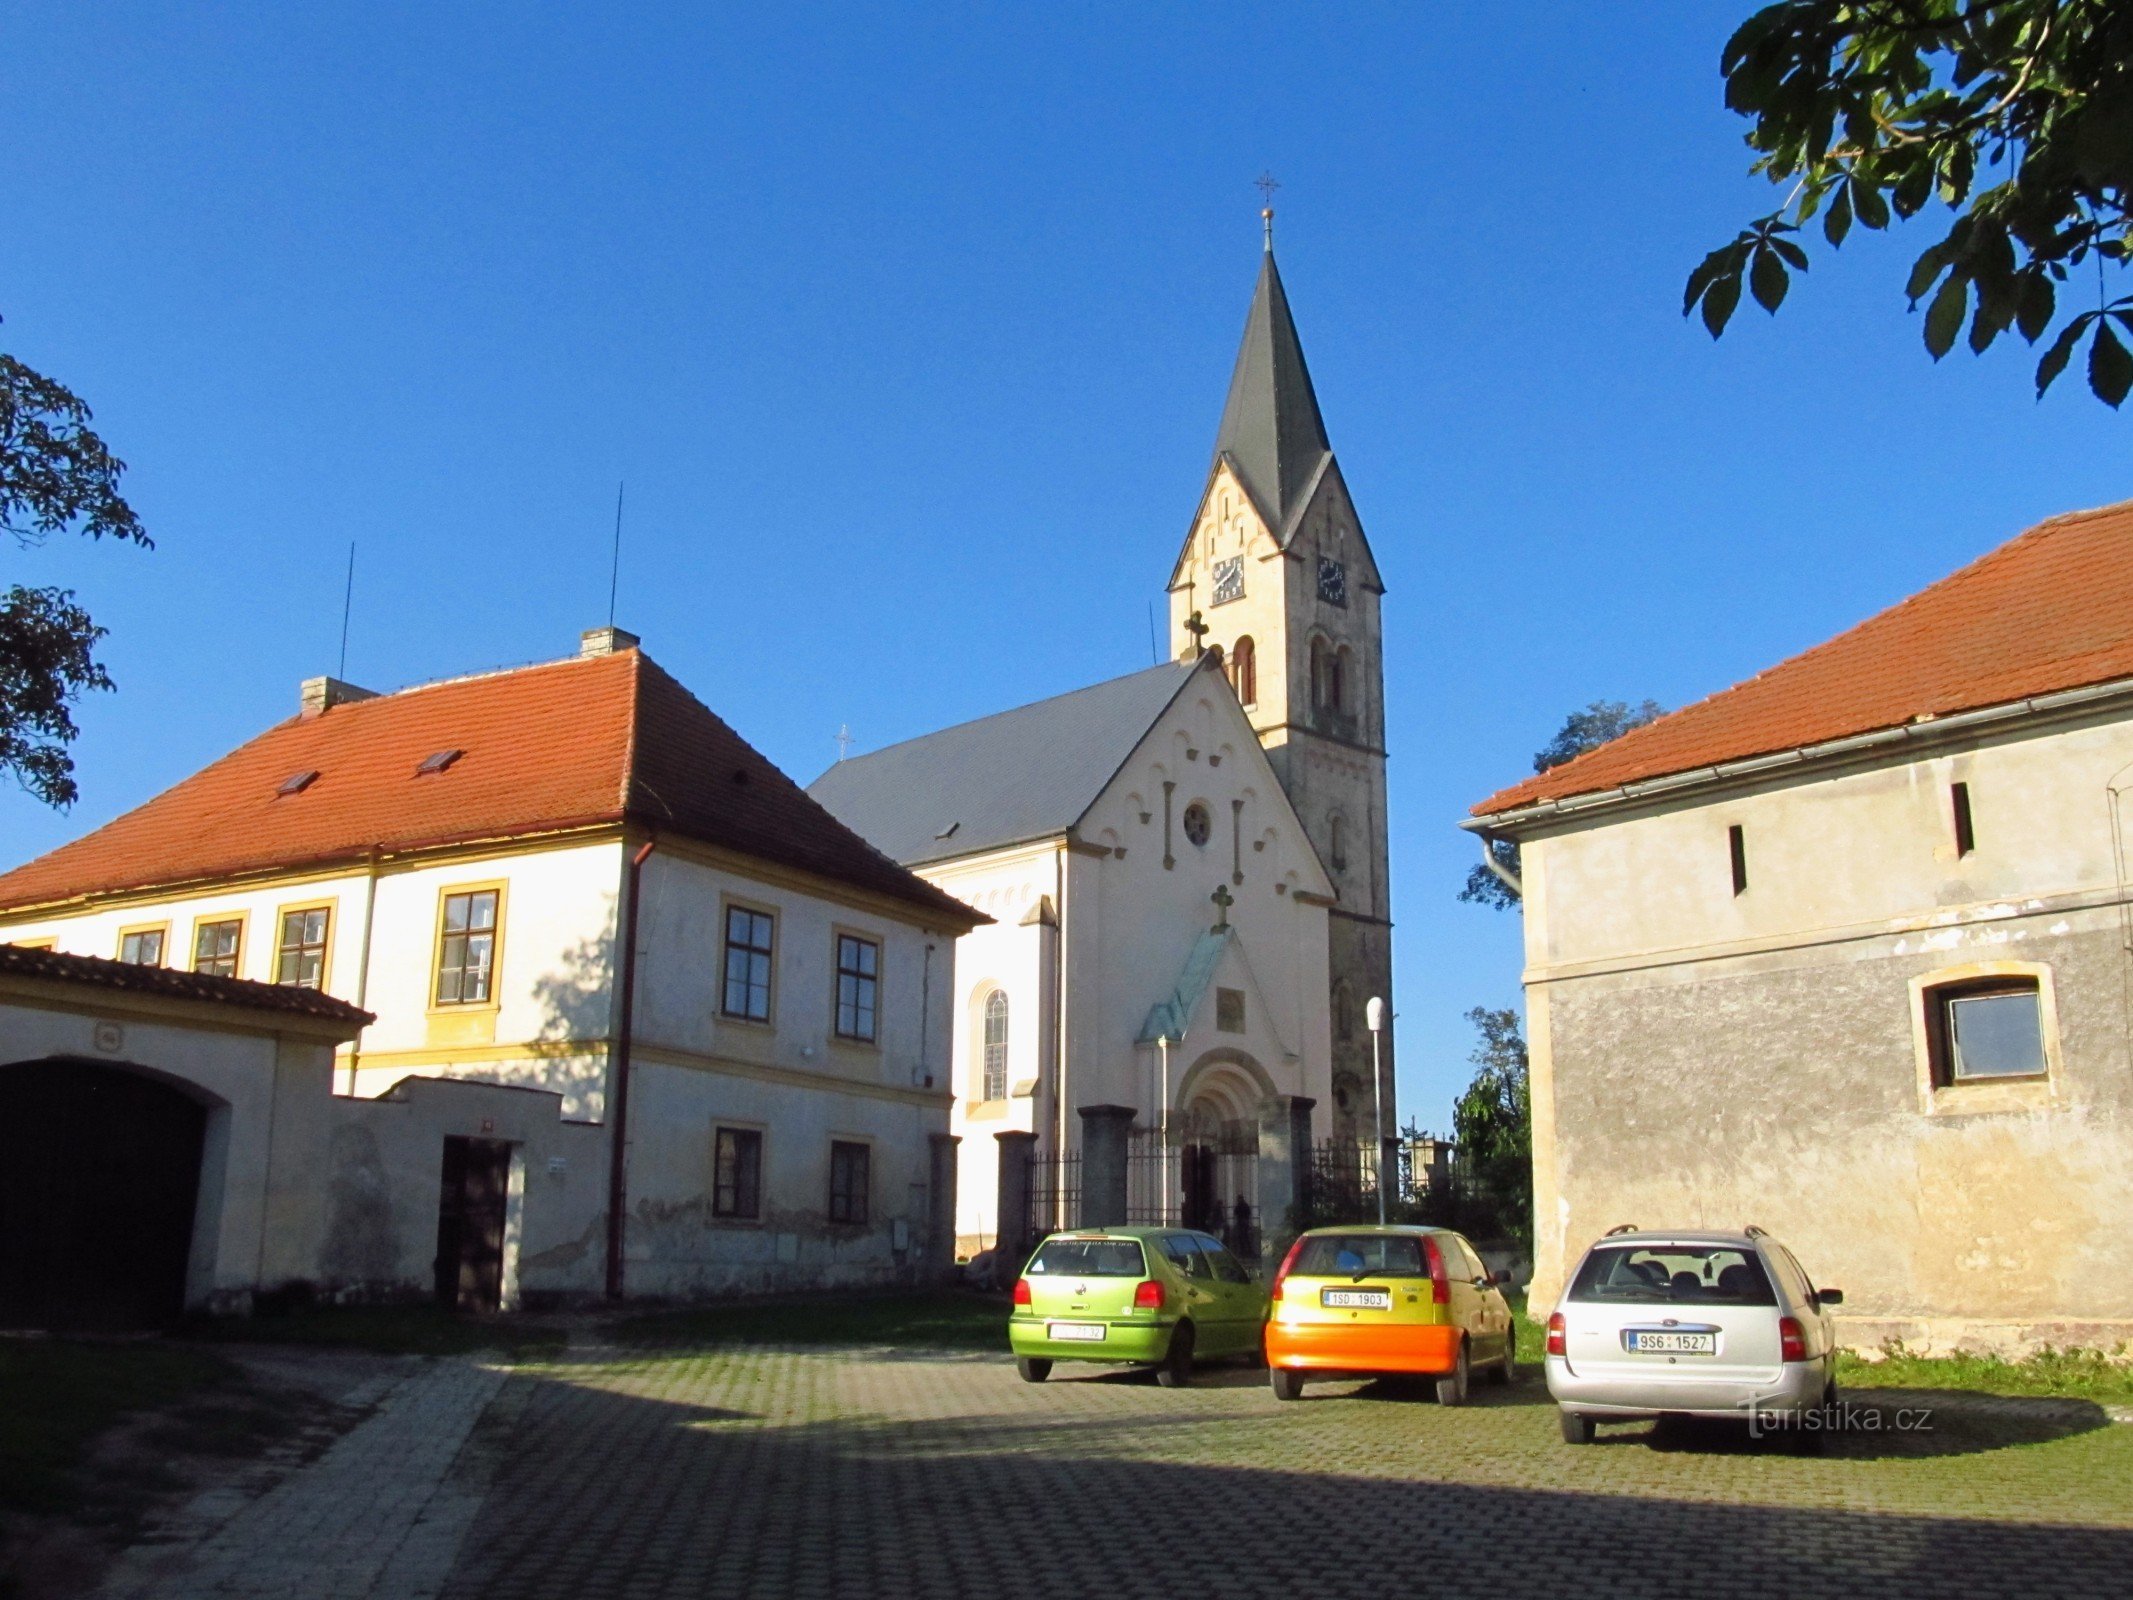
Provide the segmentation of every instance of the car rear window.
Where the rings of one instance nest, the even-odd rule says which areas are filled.
[[[1140,1243],[1130,1239],[1052,1239],[1043,1244],[1025,1269],[1026,1275],[1142,1278],[1145,1274],[1145,1261]]]
[[[1428,1276],[1421,1239],[1410,1235],[1319,1235],[1308,1237],[1291,1270],[1299,1276],[1312,1277],[1353,1276],[1416,1277]]]
[[[1773,1306],[1777,1302],[1769,1279],[1756,1254],[1733,1246],[1672,1245],[1599,1247],[1588,1253],[1568,1293],[1571,1300],[1631,1304],[1698,1304]]]

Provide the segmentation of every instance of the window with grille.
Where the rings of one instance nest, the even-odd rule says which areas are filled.
[[[122,963],[149,966],[163,965],[165,930],[159,928],[122,933],[118,960]]]
[[[446,894],[443,908],[435,996],[438,1005],[487,1003],[491,998],[499,895],[495,889]]]
[[[774,919],[769,914],[738,906],[728,907],[722,1005],[723,1015],[738,1019],[767,1022],[770,1017],[774,930]]]
[[[328,908],[321,907],[286,911],[281,918],[277,950],[276,983],[322,990],[330,915]]]
[[[863,1225],[868,1221],[868,1209],[870,1166],[870,1147],[862,1143],[837,1141],[831,1144],[831,1169],[828,1219],[832,1224]]]
[[[238,918],[196,924],[193,969],[196,973],[229,977],[238,977],[241,953],[242,922]]]
[[[868,1043],[876,1042],[877,1028],[880,946],[873,941],[849,935],[837,936],[837,966],[836,1031],[840,1038]]]
[[[715,1135],[714,1215],[722,1218],[759,1219],[761,1214],[761,1168],[762,1134],[754,1130],[719,1127]]]
[[[1009,1002],[1004,990],[995,989],[986,999],[983,1014],[982,1060],[982,1098],[987,1101],[998,1101],[1007,1098],[1008,1075]]]

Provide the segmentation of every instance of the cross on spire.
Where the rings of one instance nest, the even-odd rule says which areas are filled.
[[[1271,253],[1272,244],[1273,194],[1281,185],[1268,172],[1263,171],[1260,177],[1254,181],[1254,186],[1260,190],[1262,197],[1262,217],[1265,234],[1265,249]]]

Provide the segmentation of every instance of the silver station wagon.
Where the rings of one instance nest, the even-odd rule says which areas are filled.
[[[1596,1422],[1641,1420],[1670,1415],[1759,1419],[1796,1428],[1803,1412],[1834,1403],[1836,1346],[1826,1307],[1842,1302],[1839,1290],[1816,1288],[1790,1252],[1758,1228],[1738,1232],[1663,1232],[1618,1228],[1589,1248],[1547,1322],[1545,1376],[1568,1443],[1590,1442]],[[1802,1429],[1803,1443],[1820,1438]]]

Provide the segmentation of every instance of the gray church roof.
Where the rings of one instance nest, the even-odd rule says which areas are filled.
[[[883,853],[908,867],[1059,835],[1079,821],[1195,671],[1195,663],[1171,662],[835,763],[810,786],[809,796]]]
[[[1265,254],[1219,428],[1214,453],[1229,457],[1277,538],[1286,540],[1288,525],[1332,451],[1274,257],[1270,248]]]

